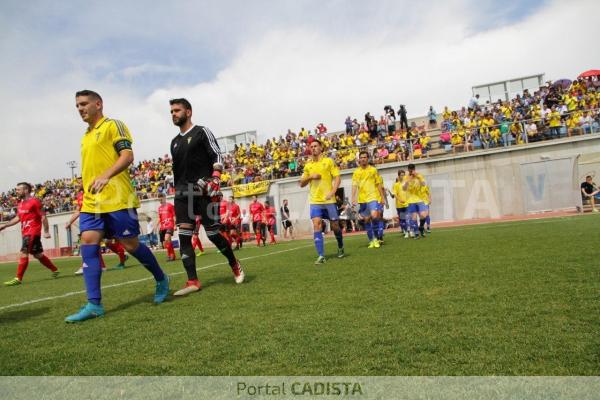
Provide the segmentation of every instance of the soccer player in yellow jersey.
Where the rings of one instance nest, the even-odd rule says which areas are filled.
[[[128,168],[133,161],[132,138],[125,124],[120,121],[109,119],[103,116],[103,101],[98,93],[87,89],[76,93],[76,106],[82,119],[89,125],[81,141],[83,197],[83,203],[80,211],[81,253],[83,261],[83,272],[88,300],[87,304],[76,313],[68,316],[65,321],[69,323],[79,322],[104,315],[104,309],[101,303],[101,276],[100,243],[104,237],[117,239],[129,253],[139,260],[142,265],[152,273],[156,281],[156,289],[154,299],[155,304],[163,303],[169,293],[169,279],[163,272],[152,252],[138,240],[140,229],[136,210],[139,206],[139,201],[131,184]]]
[[[425,219],[428,213],[428,209],[422,200],[421,195],[421,187],[426,184],[424,177],[416,172],[416,168],[414,164],[408,164],[408,175],[404,177],[403,184],[403,189],[407,192],[408,212],[410,215],[410,233],[411,237],[419,238],[419,233],[424,237],[424,229]],[[420,224],[417,223],[417,217],[420,217]]]
[[[427,215],[425,219],[426,230],[427,234],[431,232],[430,211],[431,197],[428,184],[425,184],[421,186],[421,198],[427,209]]]
[[[381,188],[378,193],[378,202],[377,206],[378,216],[377,223],[373,225],[376,238],[382,245],[384,241],[383,239],[385,227],[385,221],[383,217],[384,211],[384,205],[387,210],[389,207],[387,199],[387,194],[384,186],[383,179],[379,173],[377,175],[377,185]]]
[[[310,217],[313,223],[314,237],[315,245],[318,255],[315,265],[322,264],[326,261],[324,255],[324,248],[322,228],[322,219],[328,219],[337,241],[338,247],[337,258],[344,258],[343,238],[342,232],[339,226],[337,209],[335,202],[335,195],[340,183],[340,175],[339,170],[331,158],[326,157],[322,154],[323,148],[321,142],[316,139],[310,143],[311,157],[305,164],[303,174],[300,180],[300,186],[303,187],[310,185]]]
[[[369,241],[369,248],[379,248],[380,246],[376,231],[378,225],[379,215],[379,204],[381,201],[383,188],[380,183],[379,176],[377,169],[369,164],[369,158],[367,150],[359,152],[359,165],[352,175],[352,206],[359,204],[359,215],[363,220],[365,228]]]
[[[407,194],[403,187],[403,182],[405,175],[405,170],[398,170],[398,176],[390,194],[392,198],[394,198],[401,231],[404,235],[404,239],[409,237],[408,220],[408,215],[407,211],[408,205],[407,198]]]

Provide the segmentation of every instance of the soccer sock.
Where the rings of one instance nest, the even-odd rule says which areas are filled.
[[[180,228],[179,234],[180,246],[180,254],[183,265],[188,277],[188,280],[197,280],[196,262],[195,258],[194,249],[192,243],[192,231],[185,230]]]
[[[365,222],[364,226],[368,237],[370,243],[373,239],[373,234],[372,223],[370,220],[369,222]]]
[[[42,254],[42,255],[39,259],[40,263],[53,272],[55,272],[58,270],[57,268],[48,257],[44,254]]]
[[[84,244],[80,246],[80,250],[83,261],[83,273],[88,300],[91,304],[99,305],[101,300],[101,274],[102,276],[101,266],[100,245]]]
[[[419,230],[422,235],[424,232],[425,218],[421,218],[423,219],[420,219],[419,226]]]
[[[399,218],[399,224],[402,232],[406,232],[407,230],[407,225],[406,218]]]
[[[427,226],[428,230],[430,228],[431,224],[430,220],[430,216],[428,214],[426,218],[425,217],[425,222]]]
[[[202,244],[198,236],[196,235],[195,234],[192,238],[192,247],[194,248],[198,248],[202,253],[204,250]],[[173,253],[174,255],[174,250]]]
[[[274,229],[272,228],[269,229],[270,237],[272,242],[275,242]]]
[[[20,280],[22,280],[25,272],[26,271],[28,266],[29,258],[28,256],[24,257],[21,257],[19,260],[16,277]]]
[[[382,217],[378,220],[379,236],[380,240],[382,240],[384,235],[385,226],[385,222]]]
[[[257,245],[260,246],[261,238],[261,236],[260,229],[258,229],[255,234],[256,236]]]
[[[343,240],[343,236],[342,229],[340,228],[336,231],[334,231],[334,234],[337,241],[338,247],[340,249],[342,249],[344,247]]]
[[[416,219],[412,219],[412,217],[410,221],[411,226],[411,230],[412,230],[414,234],[418,234],[418,224]]]
[[[324,250],[323,235],[322,231],[318,230],[320,231],[313,233],[315,246],[318,254],[320,256],[324,256]]]
[[[137,249],[131,253],[148,271],[152,273],[156,281],[162,281],[166,278],[156,258],[153,254],[151,250],[144,244],[140,243]]]
[[[125,250],[121,244],[119,243],[109,242],[108,244],[107,242],[107,247],[116,254],[118,255],[120,264],[125,262]]]
[[[228,240],[218,231],[207,231],[207,236],[211,241],[228,260],[230,266],[234,268],[237,264],[237,259],[236,259],[230,244]]]

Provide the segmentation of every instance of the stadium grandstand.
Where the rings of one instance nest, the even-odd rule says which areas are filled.
[[[446,107],[438,114],[431,107],[429,115],[404,121],[402,117],[406,112],[403,105],[397,112],[390,106],[384,106],[379,119],[367,112],[362,118],[347,116],[344,131],[329,132],[322,123],[313,130],[301,129],[297,132],[290,130],[285,134],[268,139],[263,145],[253,141],[247,143],[231,142],[232,148],[224,155],[225,173],[221,176],[224,186],[279,179],[301,175],[308,155],[308,146],[316,137],[322,142],[327,153],[343,169],[356,168],[358,151],[365,149],[370,153],[375,164],[383,164],[443,156],[472,151],[484,152],[495,148],[513,146],[526,146],[531,143],[600,132],[600,76],[587,76],[569,80],[549,81],[534,91],[526,88],[509,99],[479,102],[479,96],[475,96],[462,108],[453,111]],[[137,162],[130,170],[132,182],[141,199],[156,198],[159,193],[174,194],[172,164],[168,154],[158,158]],[[74,209],[79,186],[78,178],[64,178],[34,184],[34,195],[41,199],[48,213],[68,212]],[[18,201],[14,189],[0,194],[0,221],[6,221],[14,216]]]

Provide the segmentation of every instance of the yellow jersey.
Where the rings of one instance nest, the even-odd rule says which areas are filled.
[[[379,201],[380,197],[378,187],[378,171],[372,166],[368,166],[364,168],[359,166],[354,172],[352,178],[352,185],[357,188],[358,196],[358,203],[367,203],[373,201]]]
[[[330,204],[335,203],[335,195],[330,199],[326,199],[326,195],[332,191],[334,179],[340,175],[339,170],[331,158],[322,156],[318,161],[313,161],[311,158],[305,165],[302,177],[305,178],[313,174],[318,174],[322,177],[317,180],[311,180],[309,184],[310,186],[310,204]]]
[[[421,186],[426,182],[421,174],[416,174],[414,179],[410,180],[408,175],[404,177],[403,183],[409,182],[406,189],[407,197],[407,202],[410,204],[418,203],[422,202],[421,195]]]
[[[139,207],[140,203],[130,179],[129,170],[127,169],[112,177],[102,191],[94,194],[87,190],[95,179],[115,164],[119,156],[116,146],[121,142],[132,143],[132,138],[126,125],[120,121],[102,117],[92,129],[88,129],[81,140],[81,155],[82,181],[84,193],[81,212],[94,213],[105,213]],[[130,151],[125,149],[120,151]]]
[[[394,194],[395,198],[396,208],[403,208],[408,207],[407,196],[407,192],[403,189],[402,182],[399,182],[399,181],[394,183],[392,190]]]
[[[423,185],[422,187],[421,185],[421,199],[424,203],[425,205],[429,205],[430,203],[430,193],[429,188],[427,185]]]

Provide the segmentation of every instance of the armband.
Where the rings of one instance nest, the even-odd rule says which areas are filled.
[[[114,144],[114,148],[119,155],[121,151],[126,150],[132,150],[132,146],[130,141],[124,139],[119,141]]]

